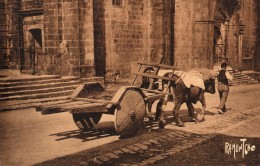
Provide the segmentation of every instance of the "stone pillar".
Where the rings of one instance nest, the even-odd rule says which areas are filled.
[[[46,54],[49,64],[46,70],[53,74],[70,75],[75,75],[83,77],[88,77],[95,76],[94,61],[93,17],[93,4],[92,0],[88,0],[82,1],[77,0],[73,1],[69,0],[45,0],[44,3],[44,31]]]
[[[243,63],[243,36],[245,28],[245,24],[244,26],[240,20],[239,26],[238,39],[238,63],[241,64]]]
[[[164,3],[163,12],[163,25],[162,23],[163,29],[163,47],[164,63],[167,64],[172,65],[174,64],[173,53],[173,49],[174,45],[173,40],[174,34],[173,30],[174,24],[174,0],[164,0],[163,3]]]
[[[95,59],[95,63],[96,75],[99,76],[105,76],[106,72],[106,66],[107,58],[106,60],[107,51],[105,34],[106,34],[105,13],[105,1],[103,0],[94,0],[93,3],[93,8],[94,12],[93,13],[93,17],[96,19],[93,19],[94,25],[93,24],[94,34],[94,47]]]
[[[81,64],[81,76],[84,77],[91,77],[96,75],[94,57],[94,38],[93,11],[93,0],[85,0],[83,1],[79,0],[78,4],[79,16],[79,24],[78,22],[79,28],[79,40]]]
[[[224,25],[225,29],[225,37],[223,38],[225,38],[224,42],[225,40],[224,47],[224,57],[221,58],[229,58],[228,52],[229,48],[229,21],[225,21]],[[224,60],[225,62],[226,59],[221,59],[221,64],[223,61]]]

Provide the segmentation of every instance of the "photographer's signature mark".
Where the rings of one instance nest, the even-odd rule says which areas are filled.
[[[233,143],[225,142],[225,153],[227,154],[231,154],[233,153],[235,159],[236,157],[236,153],[240,153],[242,154],[242,158],[244,158],[246,154],[247,155],[250,151],[252,152],[256,150],[256,146],[254,145],[249,144],[251,143],[246,143],[247,139],[243,138],[245,139],[240,139],[240,143]]]

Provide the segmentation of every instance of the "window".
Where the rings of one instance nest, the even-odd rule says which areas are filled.
[[[112,4],[116,6],[123,6],[123,0],[112,0]]]
[[[35,8],[39,8],[43,7],[43,0],[33,0],[32,4],[33,2],[33,7]]]

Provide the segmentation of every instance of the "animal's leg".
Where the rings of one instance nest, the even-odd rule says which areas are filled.
[[[204,120],[206,105],[206,104],[204,92],[203,91],[200,95],[199,100],[201,102],[202,106],[202,110],[199,114],[198,112],[197,119],[199,122],[200,122]]]
[[[154,103],[151,102],[149,102],[147,103],[148,115],[147,114],[149,121],[155,120],[154,119],[151,111],[152,107],[152,104]]]
[[[158,121],[159,120],[161,116],[163,103],[163,99],[160,99],[158,103],[157,102],[156,110],[155,121]]]
[[[165,124],[164,116],[164,112],[166,105],[168,101],[168,96],[166,95],[163,100],[162,103],[160,114],[159,127],[160,128],[164,128]]]
[[[168,93],[167,93],[169,89],[171,86],[171,81],[168,81],[167,86],[167,87],[163,89],[165,95],[162,101],[161,112],[160,110],[161,114],[160,112],[159,128],[164,128],[165,124],[164,115],[164,111],[166,106],[168,102],[169,97]]]
[[[174,116],[176,124],[176,125],[180,127],[184,127],[184,124],[179,116],[179,111],[182,104],[182,102],[175,102],[175,105],[173,111]]]
[[[192,119],[190,120],[193,122],[197,122],[197,121],[196,117],[195,119],[194,108],[191,102],[190,101],[186,101],[186,103],[188,110],[189,115]]]

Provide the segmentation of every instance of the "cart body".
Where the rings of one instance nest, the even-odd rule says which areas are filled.
[[[36,111],[40,111],[44,115],[65,112],[71,113],[74,121],[78,128],[84,130],[89,130],[96,126],[101,118],[102,114],[108,114],[115,115],[115,120],[114,122],[117,133],[123,137],[130,137],[136,134],[141,126],[142,126],[145,115],[151,118],[151,105],[157,100],[161,100],[160,104],[158,108],[162,109],[165,104],[167,103],[169,94],[168,89],[169,83],[165,90],[160,89],[155,85],[162,80],[170,82],[172,78],[157,75],[161,69],[171,71],[176,70],[174,66],[160,64],[139,62],[137,72],[134,73],[135,77],[131,86],[126,86],[120,87],[116,93],[112,95],[110,91],[106,90],[100,83],[94,82],[84,83],[77,87],[73,93],[65,100],[56,104],[47,104],[36,107]],[[137,83],[137,77],[141,78],[141,85]]]

